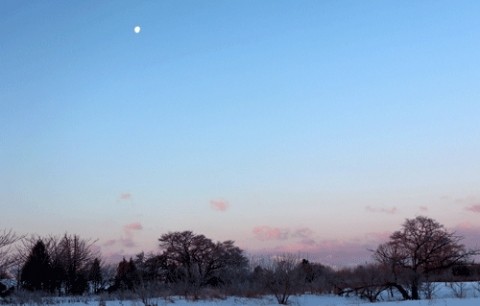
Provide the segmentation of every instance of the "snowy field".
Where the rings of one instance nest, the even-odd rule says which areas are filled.
[[[345,298],[334,296],[326,296],[304,295],[303,296],[293,297],[288,305],[297,306],[369,306],[430,306],[434,305],[443,306],[480,306],[480,298],[469,298],[457,299],[453,298],[413,301],[378,302],[372,303],[354,298]],[[180,299],[167,303],[161,300],[156,301],[158,306],[170,305],[175,306],[228,306],[233,305],[256,306],[268,306],[279,305],[274,298],[253,299],[235,298],[230,298],[223,300],[201,301],[194,302],[192,301],[187,301]],[[131,301],[122,303],[118,301],[107,301],[106,306],[145,306],[139,301]],[[68,306],[85,306],[85,303],[76,303],[77,304]],[[93,305],[98,305],[98,302],[94,302]]]
[[[368,306],[430,306],[434,305],[443,306],[480,306],[480,298],[441,298],[429,300],[411,301],[395,301],[370,303],[366,301],[353,298],[346,298],[334,296],[305,295],[293,297],[288,305],[297,306]],[[160,299],[151,301],[153,306],[164,306],[168,305],[173,306],[228,306],[232,305],[255,306],[268,306],[279,305],[274,298],[267,297],[260,299],[230,298],[219,300],[197,301],[188,301],[179,298],[172,301],[167,301]],[[45,305],[57,305],[80,306],[92,305],[99,306],[103,305],[96,299],[85,300],[73,302],[62,302],[51,304],[46,303]],[[146,306],[139,300],[133,300],[123,301],[116,300],[105,302],[104,306]],[[42,304],[36,303],[22,305],[33,305],[37,306]]]
[[[435,284],[432,292],[433,298],[429,300],[425,299],[417,301],[389,301],[384,297],[385,301],[381,301],[373,303],[358,298],[354,296],[350,297],[343,297],[328,295],[312,295],[292,296],[289,301],[289,305],[298,306],[400,306],[480,306],[480,283],[459,283],[454,285],[441,283]],[[231,297],[223,299],[217,299],[194,301],[186,300],[180,297],[175,297],[168,299],[149,299],[149,306],[222,306],[239,305],[248,306],[268,306],[279,305],[274,297],[252,298],[245,298]],[[97,297],[67,297],[65,298],[51,298],[41,301],[37,301],[29,303],[3,304],[7,306],[20,305],[28,306],[51,305],[84,306],[88,305],[101,306],[146,306],[140,299],[132,300],[108,300],[102,301]]]

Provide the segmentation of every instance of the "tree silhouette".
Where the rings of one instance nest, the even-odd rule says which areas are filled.
[[[167,269],[175,270],[176,281],[182,281],[194,287],[199,287],[208,285],[215,286],[226,283],[236,273],[240,273],[247,267],[248,262],[241,249],[235,246],[233,241],[227,241],[214,243],[213,241],[203,235],[195,234],[190,231],[185,231],[181,232],[172,232],[162,235],[160,239],[160,247],[163,251],[162,255],[167,261]]]
[[[51,281],[52,277],[52,269],[50,263],[50,257],[48,253],[45,245],[42,240],[38,240],[36,244],[33,247],[22,269],[21,274],[21,283],[24,288],[31,291],[36,290],[52,291]]]
[[[374,254],[374,258],[379,262],[391,268],[392,276],[390,285],[398,289],[405,299],[419,299],[419,289],[421,282],[431,274],[444,270],[465,262],[472,256],[478,254],[478,250],[466,250],[464,245],[460,243],[463,238],[445,229],[445,227],[434,220],[423,216],[419,216],[414,219],[407,219],[403,225],[401,230],[395,232],[390,236],[390,240],[378,247]]]
[[[0,231],[0,274],[6,274],[11,266],[14,262],[14,261],[10,253],[11,246],[16,242],[22,238],[18,236],[11,230],[5,230],[5,229]]]
[[[88,279],[90,282],[92,286],[93,291],[96,295],[98,293],[103,281],[103,278],[101,270],[100,261],[98,258],[95,258],[92,264],[89,272]]]
[[[138,272],[135,264],[132,258],[128,261],[124,258],[118,265],[115,280],[115,288],[122,290],[133,290],[138,283],[139,279]]]
[[[95,258],[95,254],[92,247],[94,242],[88,240],[82,239],[77,235],[73,235],[65,234],[58,244],[58,251],[56,255],[56,259],[60,264],[62,266],[65,273],[65,289],[67,294],[80,294],[84,293],[88,286],[87,279],[90,265]]]

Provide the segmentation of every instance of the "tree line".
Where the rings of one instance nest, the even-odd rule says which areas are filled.
[[[478,281],[480,294],[480,265],[471,260],[480,251],[467,249],[461,242],[463,238],[450,231],[433,219],[421,216],[413,219],[406,219],[400,230],[393,232],[388,241],[379,245],[372,253],[373,263],[338,270],[291,254],[284,254],[259,260],[248,259],[244,251],[229,240],[216,242],[202,235],[188,231],[164,233],[158,240],[159,251],[151,254],[140,253],[129,259],[124,258],[113,267],[105,264],[96,250],[95,242],[75,235],[66,234],[60,237],[20,237],[9,231],[0,232],[0,279],[14,276],[17,281],[17,291],[41,292],[52,295],[113,294],[131,294],[148,304],[149,299],[161,296],[182,295],[189,298],[198,299],[208,295],[219,296],[234,295],[252,297],[270,294],[275,296],[280,304],[287,304],[291,295],[306,293],[321,294],[326,293],[344,295],[354,294],[373,302],[379,300],[383,293],[398,294],[405,300],[414,300],[429,296],[428,285],[437,281],[471,280]],[[12,289],[0,283],[0,297],[12,293]],[[16,244],[16,252],[11,248]]]

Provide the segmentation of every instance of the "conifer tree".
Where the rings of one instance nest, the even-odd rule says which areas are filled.
[[[95,294],[97,294],[98,293],[100,289],[102,284],[103,278],[101,270],[100,261],[98,258],[95,258],[92,264],[89,272],[89,276],[88,278],[91,284],[92,284],[92,288]]]
[[[51,285],[52,271],[50,263],[50,257],[48,253],[45,245],[42,240],[38,240],[36,244],[33,247],[22,269],[21,274],[21,283],[24,288],[31,291],[38,290],[51,291]]]

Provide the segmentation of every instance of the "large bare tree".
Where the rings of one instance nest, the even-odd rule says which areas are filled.
[[[457,235],[453,232],[448,231],[445,227],[433,219],[424,216],[420,216],[413,219],[407,219],[404,223],[401,230],[394,232],[390,237],[389,241],[380,245],[374,253],[374,258],[381,263],[391,268],[392,277],[388,284],[398,289],[405,299],[419,299],[419,289],[422,282],[429,275],[465,262],[469,260],[471,256],[478,254],[478,250],[467,250],[461,242],[463,237]]]
[[[234,241],[214,242],[203,235],[195,234],[190,231],[185,231],[181,232],[172,232],[162,235],[160,239],[160,247],[163,251],[162,255],[166,260],[168,268],[176,275],[172,278],[177,282],[182,281],[188,284],[193,289],[207,285],[211,285],[215,286],[225,282],[236,273],[247,267],[248,262],[241,249],[234,245]]]

